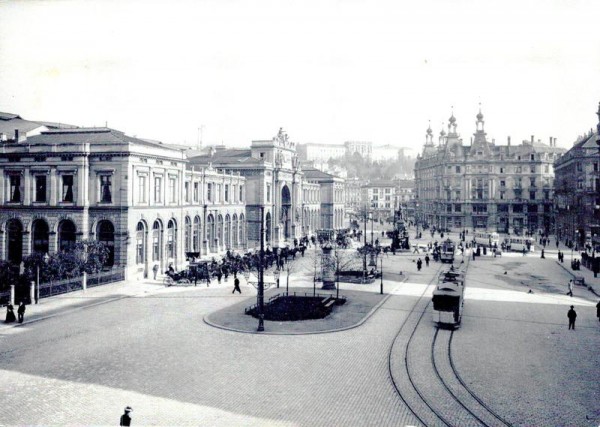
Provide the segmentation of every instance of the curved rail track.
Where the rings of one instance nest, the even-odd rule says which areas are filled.
[[[430,322],[422,321],[431,301],[427,296],[435,285],[441,266],[413,306],[408,316],[401,326],[390,347],[388,358],[389,374],[397,394],[418,420],[425,426],[490,426],[497,427],[512,425],[498,414],[472,391],[459,374],[452,359],[452,346],[453,330],[439,329]]]

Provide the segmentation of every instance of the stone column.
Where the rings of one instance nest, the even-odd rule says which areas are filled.
[[[336,263],[332,253],[331,245],[327,244],[322,247],[322,279],[323,283],[322,288],[328,290],[336,289],[335,278]]]

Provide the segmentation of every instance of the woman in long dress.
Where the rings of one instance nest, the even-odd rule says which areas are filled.
[[[6,314],[5,323],[11,323],[16,321],[16,317],[14,313],[14,308],[12,304],[10,302],[7,306],[7,312]]]

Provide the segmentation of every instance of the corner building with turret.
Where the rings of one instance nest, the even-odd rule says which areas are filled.
[[[415,164],[416,218],[421,224],[440,229],[475,229],[515,234],[544,232],[548,233],[553,231],[553,182],[554,178],[553,163],[564,153],[564,149],[556,147],[556,139],[551,137],[547,145],[532,137],[518,145],[512,145],[509,136],[506,145],[496,144],[495,140],[488,140],[484,127],[484,117],[480,109],[476,117],[476,127],[470,145],[465,145],[457,130],[457,121],[452,113],[447,126],[448,132],[442,129],[436,146],[431,127],[427,128],[425,145]]]

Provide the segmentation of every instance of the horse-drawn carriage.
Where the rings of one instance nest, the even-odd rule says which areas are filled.
[[[165,273],[165,276],[163,280],[163,284],[167,287],[177,284],[187,284],[185,285],[191,284],[189,274],[189,270],[183,270],[179,272],[172,271],[168,269]]]

